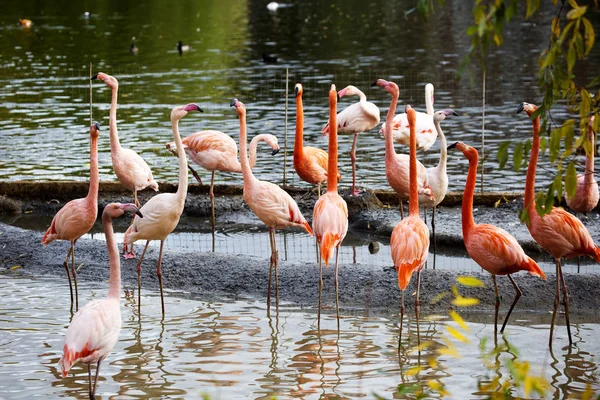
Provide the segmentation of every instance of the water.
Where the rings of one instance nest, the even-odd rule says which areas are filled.
[[[470,42],[464,32],[471,23],[471,5],[460,1],[448,1],[425,23],[416,11],[406,15],[413,2],[340,2],[301,1],[272,14],[266,10],[266,1],[228,1],[207,0],[192,4],[176,4],[163,0],[154,0],[143,3],[114,2],[62,7],[51,1],[36,5],[15,1],[3,5],[0,24],[0,180],[87,179],[89,143],[89,62],[94,63],[94,71],[105,71],[120,80],[118,120],[122,146],[134,148],[146,159],[158,180],[176,181],[177,162],[163,147],[172,137],[168,115],[172,107],[194,101],[204,108],[205,114],[189,115],[179,126],[184,135],[203,129],[220,129],[237,139],[239,128],[236,114],[229,106],[231,97],[239,97],[248,107],[249,134],[272,133],[284,144],[285,118],[285,68],[290,68],[289,91],[288,147],[293,143],[295,106],[292,91],[296,80],[305,84],[305,144],[327,148],[319,133],[327,118],[327,92],[331,81],[341,88],[350,83],[360,87],[385,112],[389,105],[389,96],[383,90],[367,89],[376,78],[383,77],[397,81],[401,90],[400,108],[407,103],[424,110],[424,83],[431,81],[436,85],[436,109],[452,107],[462,116],[448,118],[443,125],[449,141],[461,140],[474,145],[481,143],[481,80],[476,70],[475,77],[456,82],[456,70]],[[502,140],[524,140],[530,136],[531,126],[527,118],[513,115],[517,104],[524,100],[538,102],[536,71],[538,54],[547,47],[549,24],[556,10],[549,6],[532,20],[510,23],[504,47],[489,54],[486,115],[486,190],[524,190],[524,174],[497,168],[495,149]],[[358,183],[370,188],[387,188],[383,160],[383,138],[374,130],[360,136],[358,150]],[[94,117],[104,125],[99,142],[101,180],[114,180],[109,156],[108,125],[109,92],[103,83],[94,82]],[[283,179],[283,152],[273,158],[265,152],[260,155],[256,172],[259,177],[280,183]],[[463,190],[467,164],[460,154],[450,154],[451,190]],[[342,186],[349,186],[351,137],[340,138]],[[585,76],[600,65],[599,45],[578,75]],[[538,184],[549,183],[555,169],[543,159]],[[291,149],[287,149],[288,184],[305,186],[291,170]],[[426,165],[433,165],[438,157],[439,143],[426,154],[419,154]],[[279,64],[264,65],[261,53],[278,53]],[[27,31],[16,26],[17,19],[25,17],[34,20],[33,28]],[[241,175],[218,174],[219,182],[241,183]],[[179,39],[192,48],[180,58],[174,47]],[[133,39],[140,50],[136,57],[128,53]],[[558,122],[567,116],[558,110],[553,116]],[[355,99],[342,99],[341,109]],[[600,19],[591,18],[597,32]],[[527,37],[527,41],[513,39]]]
[[[550,384],[547,393],[563,396],[580,393],[589,385],[593,391],[600,391],[596,353],[600,346],[598,321],[573,324],[575,345],[569,350],[557,346],[552,354],[547,347],[549,315],[540,316],[529,314],[514,318],[515,324],[507,327],[508,339],[515,349],[484,357],[478,346],[483,345],[486,351],[492,350],[493,318],[483,315],[465,316],[468,321],[467,343],[458,342],[447,333],[447,327],[461,328],[443,316],[425,316],[420,323],[421,340],[430,343],[419,355],[416,349],[417,331],[413,313],[405,326],[400,359],[397,352],[398,328],[396,315],[372,315],[366,310],[355,315],[342,315],[340,334],[335,333],[336,317],[329,313],[323,315],[321,336],[317,331],[315,310],[299,310],[287,305],[267,318],[264,303],[251,299],[232,301],[226,299],[212,303],[167,292],[165,300],[168,313],[164,321],[160,320],[160,299],[157,293],[145,291],[141,319],[137,316],[136,296],[122,298],[123,325],[117,345],[102,365],[97,398],[197,398],[206,393],[213,399],[244,398],[266,399],[276,395],[278,399],[301,398],[374,398],[374,393],[391,399],[398,384],[426,386],[428,381],[440,382],[454,398],[484,398],[499,387],[484,388],[497,376],[510,377],[506,359],[531,362],[531,373],[544,376]],[[85,397],[87,393],[87,369],[75,366],[67,378],[61,379],[55,367],[61,354],[65,330],[69,323],[68,289],[63,280],[43,278],[28,279],[11,272],[0,280],[0,355],[0,398],[20,399],[41,398]],[[105,296],[108,285],[81,283],[80,292],[87,301]],[[448,340],[458,346],[461,358],[435,352]],[[565,343],[565,328],[559,326],[555,343]],[[520,388],[510,392],[516,396],[524,395]],[[423,368],[415,375],[417,365]]]

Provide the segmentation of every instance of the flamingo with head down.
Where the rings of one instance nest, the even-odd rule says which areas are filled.
[[[588,123],[588,140],[590,140],[592,152],[586,155],[585,173],[577,175],[577,187],[575,196],[572,197],[567,194],[566,199],[567,204],[574,212],[587,213],[593,210],[598,205],[599,197],[598,184],[594,176],[594,170],[595,134],[593,128],[594,116],[590,116]]]

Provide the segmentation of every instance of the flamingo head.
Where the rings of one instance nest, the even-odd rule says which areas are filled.
[[[458,116],[458,113],[451,109],[448,109],[444,110],[435,112],[433,117],[434,121],[435,122],[439,122],[443,120],[448,116],[453,115]]]
[[[429,83],[427,83],[425,88],[426,94],[426,95],[431,97],[431,102],[433,106],[434,103],[434,88],[433,84]]]
[[[98,122],[94,122],[90,127],[90,135],[93,139],[97,139],[99,135],[100,128],[100,124]]]
[[[407,104],[405,108],[405,111],[407,115],[407,119],[409,124],[411,127],[415,127],[416,125],[416,112],[411,106]]]
[[[100,72],[92,76],[91,80],[95,80],[98,79],[104,81],[105,84],[112,89],[118,89],[118,83],[117,79],[110,75]]]
[[[435,201],[435,198],[432,191],[430,186],[427,185],[421,189],[419,189],[418,194],[427,196],[430,200]]]
[[[131,212],[135,214],[141,218],[143,218],[141,211],[133,204],[128,203],[124,204],[118,203],[109,203],[104,209],[102,216],[103,222],[109,222],[116,218],[120,217],[126,212]]]
[[[526,112],[528,116],[530,116],[539,108],[534,104],[528,103],[526,102],[522,102],[517,108],[516,112],[517,114],[523,111],[525,111]]]
[[[186,116],[188,112],[196,111],[203,112],[203,111],[199,106],[194,103],[191,103],[186,105],[173,108],[172,112],[171,113],[171,121],[177,121]]]
[[[338,100],[345,96],[346,95],[358,95],[359,89],[352,85],[348,85],[348,86],[338,92],[337,95]]]
[[[298,97],[302,97],[303,93],[303,85],[300,83],[296,83],[295,87],[294,88],[295,97],[298,98]]]
[[[378,86],[383,88],[389,93],[393,95],[399,96],[399,89],[396,83],[382,79],[378,79],[370,86],[373,87]]]
[[[459,141],[455,143],[448,146],[448,150],[456,148],[461,151],[466,158],[470,161],[474,161],[476,164],[478,161],[478,153],[476,149],[463,143]]]

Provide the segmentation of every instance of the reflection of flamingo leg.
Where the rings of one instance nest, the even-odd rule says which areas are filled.
[[[569,338],[569,344],[571,345],[572,344],[572,340],[570,324],[569,317],[569,296],[565,280],[564,279],[562,271],[562,267],[560,267],[559,270],[559,275],[562,287],[563,299],[563,304],[565,308],[565,316],[567,328],[567,330]]]
[[[142,262],[144,258],[145,254],[146,251],[151,240],[147,240],[143,251],[141,255],[138,263],[136,268],[138,277],[138,314],[140,317],[141,313],[141,278]]]
[[[160,292],[161,296],[161,300],[162,316],[164,320],[165,311],[164,302],[163,288],[162,273],[161,264],[162,266],[162,260],[163,250],[164,240],[162,240],[161,239],[159,256],[157,266],[157,273],[159,281]]]
[[[336,248],[336,255],[335,276],[335,281],[336,301],[337,321],[338,329],[338,333],[340,329],[339,304],[339,300],[338,281],[338,262],[339,248],[339,244]]]

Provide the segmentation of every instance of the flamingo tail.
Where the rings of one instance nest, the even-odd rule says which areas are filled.
[[[329,133],[330,129],[330,126],[329,121],[324,127],[321,132],[322,132],[323,135],[321,136],[325,136]]]
[[[545,274],[536,262],[532,259],[528,257],[527,258],[527,259],[523,266],[524,266],[524,270],[528,271],[528,273],[534,276],[538,276],[544,280],[546,280],[546,276]]]
[[[416,258],[413,262],[401,264],[399,267],[396,267],[398,274],[398,284],[400,289],[404,291],[408,285],[413,274],[416,269],[419,266],[420,260]]]
[[[308,223],[309,222],[304,221],[302,224],[307,232],[312,236],[313,236],[313,232],[312,229]]]
[[[82,350],[78,352],[71,349],[65,343],[63,350],[63,354],[61,358],[58,363],[58,367],[61,372],[63,378],[67,376],[69,371],[73,365],[77,363],[80,359],[88,356],[92,354],[95,350],[90,350],[87,343],[86,343]]]
[[[600,247],[599,247],[596,245],[595,245],[590,255],[596,262],[600,263]]]
[[[55,240],[54,234],[55,236],[56,232],[54,230],[54,220],[51,225],[47,230],[44,235],[41,241],[41,242],[44,246],[44,247],[48,245],[50,243]]]
[[[321,246],[320,248],[321,252],[321,256],[326,266],[328,266],[329,259],[330,259],[333,253],[333,250],[336,244],[337,238],[332,232],[326,231],[321,240]]]

